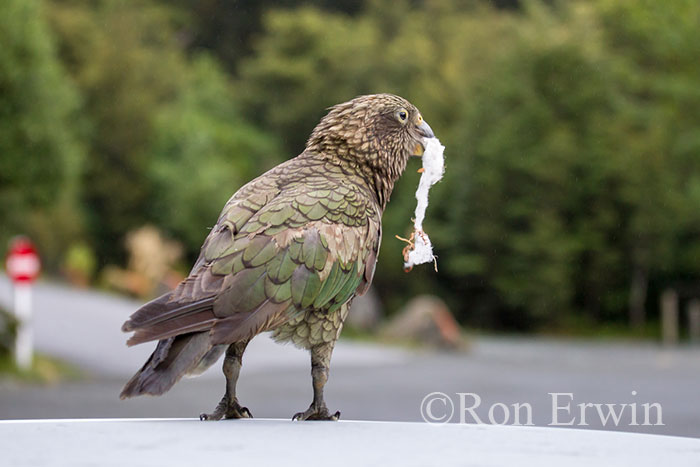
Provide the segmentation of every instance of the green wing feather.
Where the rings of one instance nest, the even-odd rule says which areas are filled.
[[[345,174],[334,172],[332,167],[324,167],[324,171],[303,166],[292,160],[245,186],[228,202],[202,248],[201,254],[190,275],[167,299],[136,313],[130,321],[136,331],[131,344],[176,335],[186,329],[209,327],[212,344],[228,343],[247,338],[276,326],[302,311],[311,308],[333,314],[357,293],[363,293],[371,281],[380,241],[378,209],[369,193],[362,191],[362,185],[348,180]],[[187,311],[193,302],[201,303],[193,314]],[[139,323],[150,323],[145,329],[139,329]]]

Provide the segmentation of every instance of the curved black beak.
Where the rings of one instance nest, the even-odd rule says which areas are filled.
[[[421,125],[418,126],[418,131],[420,135],[426,138],[434,138],[435,136],[431,128],[427,123],[426,121],[422,121]]]

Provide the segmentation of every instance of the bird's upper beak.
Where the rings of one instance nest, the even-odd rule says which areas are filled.
[[[435,136],[430,126],[421,118],[421,122],[417,127],[417,133],[425,139],[430,138],[434,138]],[[420,140],[422,141],[416,145],[414,156],[420,157],[423,155],[425,148],[425,144],[424,140]]]
[[[418,131],[423,137],[428,138],[434,138],[435,136],[431,128],[426,121],[423,120],[421,124],[418,127]]]

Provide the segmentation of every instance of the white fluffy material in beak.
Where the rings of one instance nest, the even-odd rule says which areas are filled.
[[[436,258],[433,254],[432,245],[428,236],[423,230],[422,225],[428,203],[428,193],[432,185],[442,179],[444,172],[444,147],[437,138],[425,138],[426,147],[422,158],[423,170],[416,193],[417,205],[415,211],[414,231],[411,238],[413,243],[409,242],[409,249],[404,250],[405,269],[410,270],[414,265],[433,262],[437,268]]]

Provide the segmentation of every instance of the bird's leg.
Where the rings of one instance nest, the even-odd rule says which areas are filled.
[[[202,413],[200,416],[200,420],[214,421],[223,418],[253,418],[247,407],[242,407],[239,403],[236,396],[236,386],[242,363],[242,356],[249,341],[242,341],[231,344],[227,349],[223,365],[223,372],[226,378],[226,392],[212,414]]]
[[[304,412],[296,413],[291,420],[338,420],[340,416],[340,412],[338,411],[331,415],[326,406],[323,395],[323,390],[328,378],[330,360],[335,342],[331,342],[311,347],[311,358],[312,368],[311,370],[314,396],[310,407]]]

